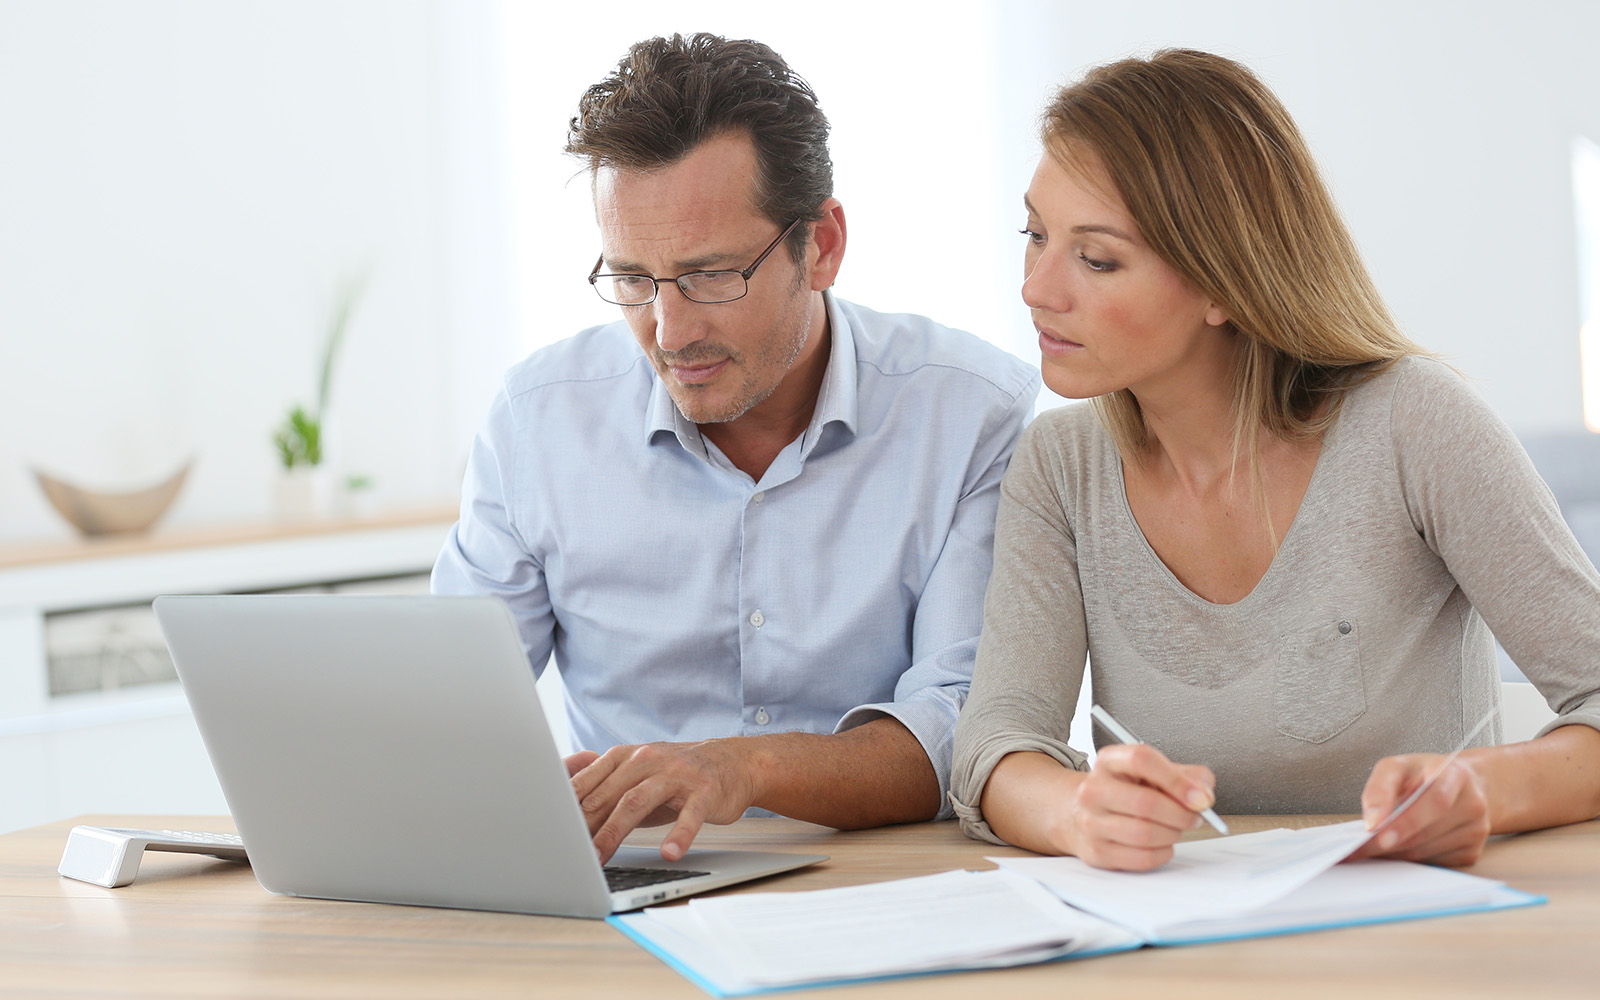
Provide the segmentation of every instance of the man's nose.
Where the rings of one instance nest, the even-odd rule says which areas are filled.
[[[686,298],[675,282],[664,281],[659,284],[657,296],[652,306],[654,313],[656,342],[663,351],[678,351],[704,337],[704,320],[702,311],[707,307]]]

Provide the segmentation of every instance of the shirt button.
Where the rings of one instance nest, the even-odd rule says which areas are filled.
[[[759,628],[765,623],[765,615],[759,610],[755,610],[749,617],[749,621],[752,626]]]
[[[1352,630],[1352,626],[1350,622],[1346,621],[1342,621],[1338,623],[1338,630],[1340,634],[1345,635],[1349,634]]]
[[[753,503],[759,504],[763,502],[765,494],[765,491],[760,491],[753,494],[752,499]]]
[[[754,720],[758,725],[765,726],[770,723],[771,718],[767,711],[763,707],[758,709],[754,716]]]

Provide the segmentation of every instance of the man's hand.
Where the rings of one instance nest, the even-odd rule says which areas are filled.
[[[1477,861],[1491,831],[1489,799],[1481,779],[1464,757],[1450,763],[1430,788],[1386,829],[1351,857],[1358,858],[1379,856],[1444,865],[1468,865]],[[1362,793],[1363,817],[1370,829],[1383,821],[1391,811],[1413,793],[1447,758],[1438,754],[1407,754],[1379,760]]]
[[[601,861],[609,860],[625,837],[639,826],[674,824],[660,848],[664,859],[681,859],[704,823],[731,824],[753,805],[797,819],[845,830],[930,819],[938,812],[940,795],[938,776],[917,738],[897,720],[885,716],[836,734],[792,732],[709,740],[696,743],[659,743],[614,747],[601,756],[587,750],[566,758],[568,772]]]
[[[676,861],[685,854],[704,823],[725,824],[734,822],[755,802],[758,792],[748,739],[727,739],[688,743],[658,743],[614,747],[601,756],[587,750],[566,758],[566,766],[602,864],[608,861],[628,834],[638,827],[674,824],[660,848],[663,858]]]

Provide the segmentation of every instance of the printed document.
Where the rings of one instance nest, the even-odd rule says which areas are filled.
[[[612,921],[621,925],[648,925],[651,938],[667,932],[660,944],[674,943],[671,952],[725,992],[744,992],[751,988],[842,980],[936,970],[1031,963],[1075,951],[1135,948],[1141,943],[1128,931],[1066,906],[1036,882],[1001,871],[951,871],[936,875],[851,887],[792,893],[755,893],[691,901],[685,906],[658,907]]]
[[[1177,844],[1173,860],[1149,873],[1099,870],[1071,857],[990,858],[1003,868],[1033,878],[1073,906],[1134,931],[1149,944],[1173,944],[1529,903],[1539,900],[1489,880],[1456,871],[1400,861],[1373,859],[1339,865],[1370,836],[1359,820],[1347,823],[1301,830],[1281,829]]]
[[[1281,829],[1177,844],[1171,861],[1150,872],[1110,871],[1093,867],[1074,857],[989,858],[1005,869],[1021,873],[1048,886],[1070,904],[1151,937],[1163,926],[1259,907],[1284,896],[1329,869],[1356,850],[1369,836],[1360,820],[1300,830]]]
[[[807,892],[737,894],[611,917],[611,923],[716,996],[736,996],[782,988],[961,969],[988,968],[1110,953],[1150,945],[1175,945],[1526,905],[1544,901],[1496,882],[1450,870],[1390,859],[1338,864],[1369,837],[1360,822],[1301,830],[1275,830],[1178,844],[1173,861],[1149,873],[1109,872],[1066,857],[995,857],[999,871],[957,871],[891,882]]]

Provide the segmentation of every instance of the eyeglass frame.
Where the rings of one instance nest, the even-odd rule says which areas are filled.
[[[702,304],[720,304],[739,300],[748,295],[748,283],[756,271],[803,220],[797,217],[778,236],[748,267],[741,269],[722,269],[689,271],[672,278],[657,278],[653,275],[625,272],[601,274],[600,269],[604,262],[603,252],[598,259],[587,280],[603,301],[625,308],[650,305],[659,297],[660,285],[664,281],[676,284],[686,299]],[[683,279],[688,277],[721,274],[739,274],[745,283],[744,291],[737,296],[708,302],[692,297],[682,284]],[[612,277],[646,278],[652,282],[653,289],[652,296],[644,301],[632,303],[619,303],[606,297],[600,290],[598,283],[599,279]]]

